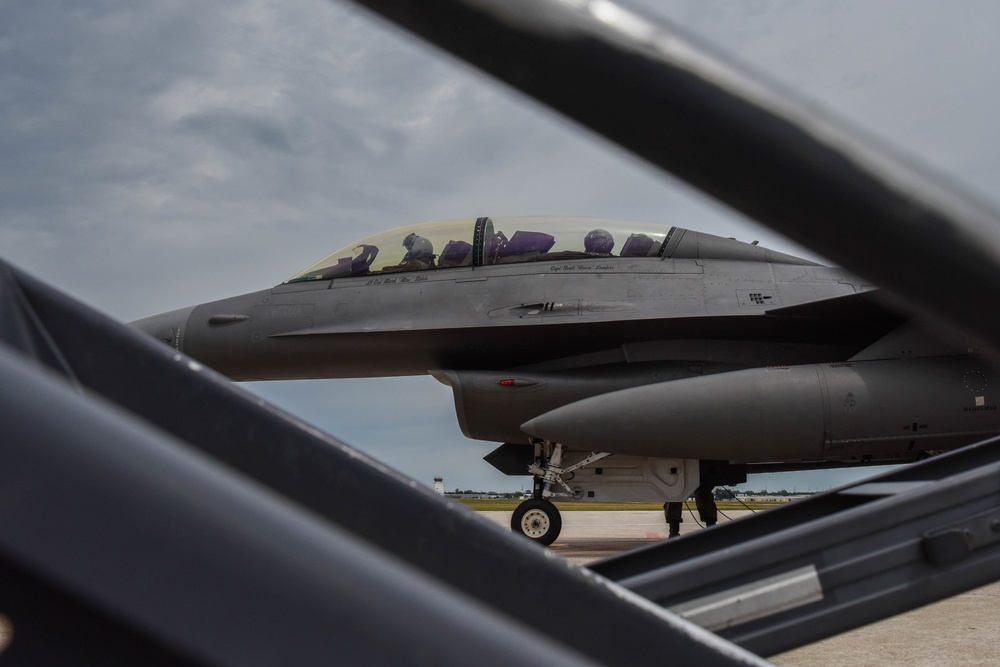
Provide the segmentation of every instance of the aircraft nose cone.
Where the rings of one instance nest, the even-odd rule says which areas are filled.
[[[135,328],[148,334],[175,349],[183,352],[183,340],[189,317],[194,307],[185,308],[144,318],[130,323]]]

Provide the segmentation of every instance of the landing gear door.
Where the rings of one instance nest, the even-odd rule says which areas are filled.
[[[590,466],[576,470],[568,484],[573,489],[576,499],[585,502],[647,502],[654,500],[665,502],[682,502],[692,495],[700,483],[699,461],[694,459],[653,458],[613,455]],[[587,456],[589,452],[567,452],[562,463],[566,467]]]

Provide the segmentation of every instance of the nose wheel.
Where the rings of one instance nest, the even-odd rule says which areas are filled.
[[[553,503],[545,499],[539,498],[533,498],[523,502],[516,508],[511,519],[511,528],[513,532],[520,534],[540,544],[547,546],[552,544],[561,532],[561,516],[559,511]]]
[[[567,467],[561,467],[564,449],[563,444],[537,440],[533,442],[535,449],[535,462],[527,469],[533,476],[533,497],[519,505],[512,516],[511,525],[512,531],[546,546],[551,545],[560,534],[562,525],[560,513],[553,503],[545,499],[545,496],[557,496],[567,498],[580,499],[584,492],[580,489],[573,489],[566,482],[572,479],[573,472],[611,455],[605,452],[593,452],[585,458]]]

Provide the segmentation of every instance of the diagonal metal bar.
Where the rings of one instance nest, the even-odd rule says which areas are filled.
[[[649,20],[606,0],[353,0],[466,61],[728,205],[901,296],[910,307],[933,316],[964,341],[974,341],[1000,360],[1000,314],[980,304],[1000,302],[1000,218],[994,210],[834,119],[820,109],[801,102],[777,86],[731,62],[666,22]]]
[[[1000,579],[1000,439],[993,439],[752,517],[592,564],[597,572],[756,653],[768,656],[834,635]]]
[[[21,318],[26,324],[8,330],[29,331],[34,344],[0,342],[0,424],[5,460],[0,475],[0,553],[36,577],[114,618],[156,645],[213,664],[274,664],[279,645],[292,664],[315,664],[339,653],[349,662],[399,661],[408,651],[437,664],[480,662],[644,663],[664,654],[713,665],[760,664],[758,659],[601,578],[552,558],[547,551],[516,537],[237,388],[222,377],[139,332],[103,316],[25,274],[0,264],[4,293],[18,293],[17,306],[4,308],[3,318]],[[65,361],[23,353],[42,348],[42,339]],[[573,600],[556,614],[550,607],[557,600]],[[273,614],[289,620],[261,626]],[[67,365],[78,386],[66,383]],[[365,645],[339,648],[362,639]]]
[[[89,602],[102,615],[127,619],[121,625],[160,652],[174,652],[190,660],[222,665],[327,664],[332,659],[349,664],[402,663],[415,654],[434,664],[549,664],[592,664],[587,659],[458,591],[438,584],[398,560],[306,512],[115,409],[67,388],[0,350],[0,371],[5,379],[0,410],[6,444],[0,486],[4,490],[0,526],[0,550],[40,578]],[[22,649],[21,632],[38,634],[46,618],[25,618],[12,611],[15,634],[9,657],[17,658]],[[118,644],[113,636],[101,637],[110,651]],[[435,641],[426,641],[428,627],[434,627]],[[38,645],[24,644],[33,654]],[[116,658],[108,652],[100,662]]]

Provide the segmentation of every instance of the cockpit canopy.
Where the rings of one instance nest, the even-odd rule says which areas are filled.
[[[424,223],[397,228],[373,235],[340,249],[291,278],[289,283],[379,274],[542,261],[566,261],[575,259],[655,257],[700,258],[708,247],[713,247],[720,258],[811,264],[803,260],[732,240],[654,224],[596,218],[545,217],[477,218]]]

